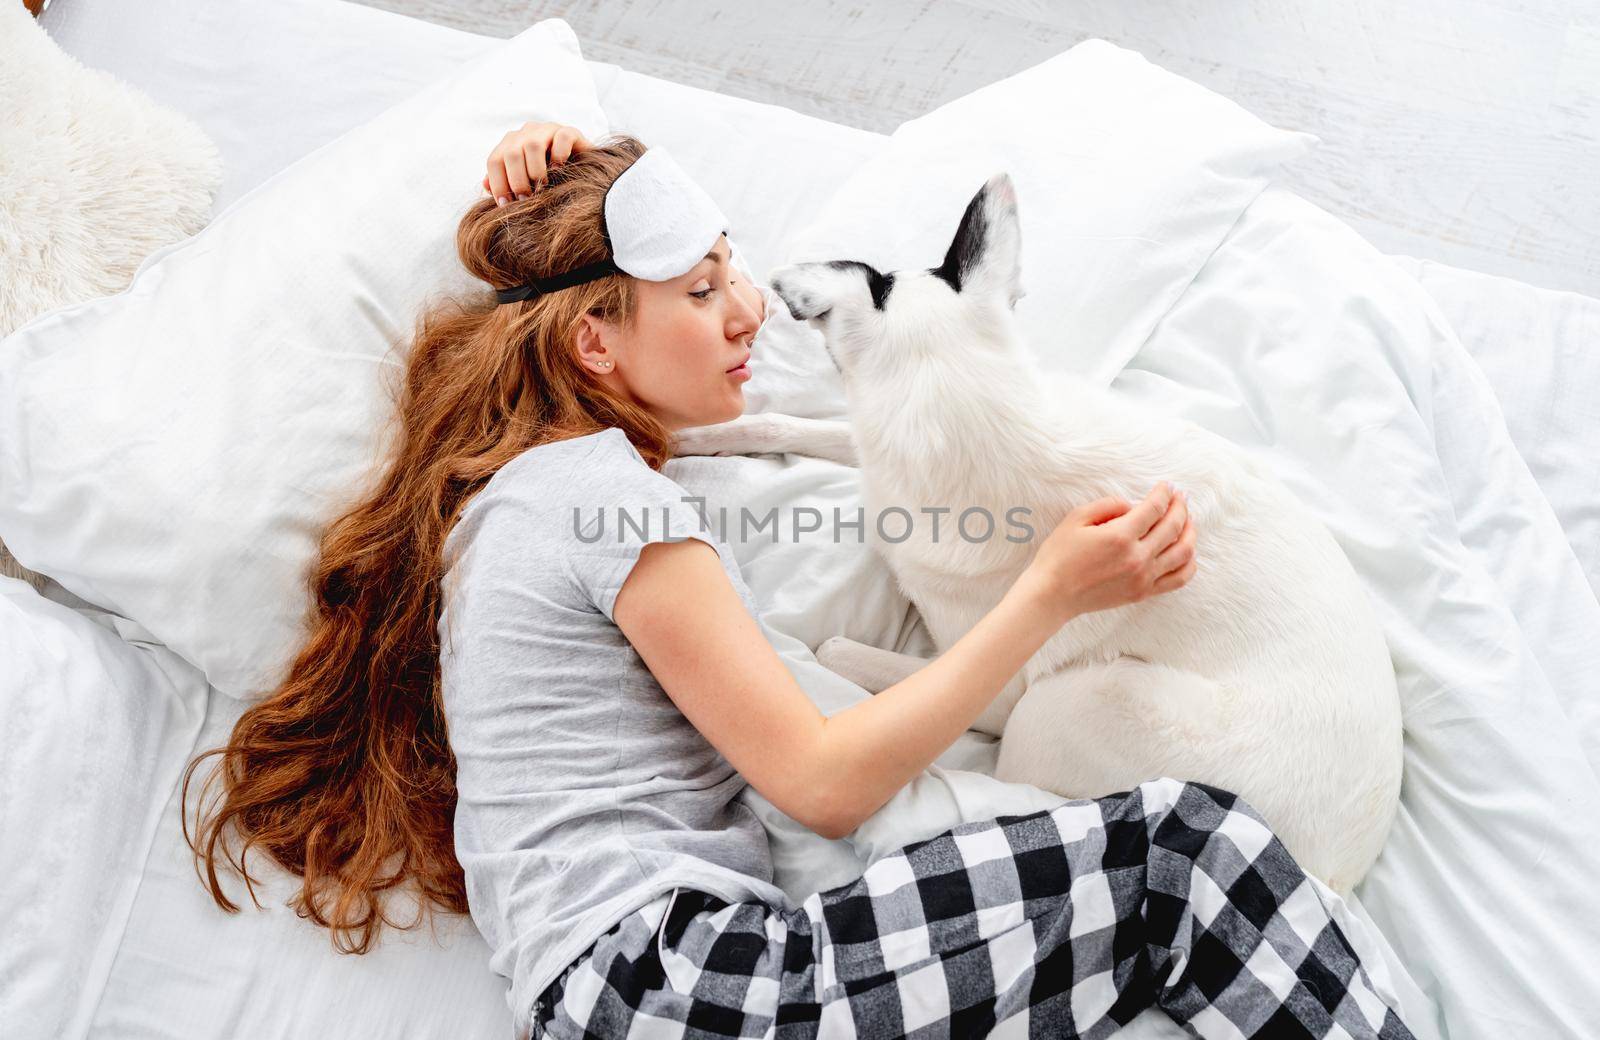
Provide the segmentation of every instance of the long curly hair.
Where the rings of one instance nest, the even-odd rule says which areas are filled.
[[[372,490],[325,528],[308,581],[313,600],[308,634],[281,686],[243,713],[225,746],[200,754],[183,773],[183,806],[195,769],[210,755],[222,756],[202,788],[194,839],[182,826],[203,882],[224,911],[238,912],[218,881],[219,862],[233,866],[260,908],[244,859],[252,845],[303,880],[288,905],[330,930],[337,951],[367,953],[386,923],[409,930],[435,909],[468,914],[464,874],[452,847],[457,777],[439,690],[438,625],[446,538],[468,500],[507,462],[536,445],[620,427],[651,468],[660,470],[675,446],[672,432],[642,408],[612,391],[578,363],[573,334],[585,312],[630,328],[635,314],[635,282],[629,275],[616,274],[516,304],[497,305],[491,291],[429,305],[419,319],[398,396],[398,446]],[[646,149],[638,139],[619,133],[549,169],[547,183],[530,198],[498,208],[492,198],[476,202],[459,222],[456,240],[459,259],[473,275],[495,287],[510,287],[608,257],[602,212],[606,190]],[[420,895],[417,919],[402,926],[384,915],[384,892],[414,878]],[[236,855],[225,838],[231,823],[244,840]],[[221,794],[205,805],[214,782]]]

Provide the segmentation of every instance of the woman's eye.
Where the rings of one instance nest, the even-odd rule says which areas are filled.
[[[701,291],[696,292],[692,292],[688,295],[694,296],[702,300],[707,299],[711,294],[715,292],[715,288],[711,287]]]

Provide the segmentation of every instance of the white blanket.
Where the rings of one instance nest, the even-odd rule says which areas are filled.
[[[1600,300],[1576,293],[1540,289],[1515,280],[1466,270],[1431,261],[1399,256],[1393,259],[1428,290],[1486,377],[1503,412],[1511,439],[1554,510],[1596,593],[1600,596],[1600,480],[1596,476],[1596,457],[1600,447],[1600,314]]]

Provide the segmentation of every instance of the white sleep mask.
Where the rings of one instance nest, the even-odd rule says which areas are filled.
[[[611,257],[561,274],[531,280],[520,287],[496,290],[499,303],[515,302],[621,272],[647,281],[666,281],[684,274],[705,257],[728,228],[727,219],[709,195],[683,169],[662,146],[651,147],[613,182],[606,195],[604,206],[605,231],[611,251]]]

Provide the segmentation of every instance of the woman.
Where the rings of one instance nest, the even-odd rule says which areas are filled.
[[[910,678],[835,716],[823,718],[762,635],[756,605],[726,544],[698,524],[683,489],[661,473],[677,430],[737,417],[767,302],[719,235],[708,255],[663,280],[594,272],[623,250],[608,224],[607,194],[647,152],[626,135],[595,146],[570,127],[531,123],[506,135],[490,156],[484,197],[460,222],[459,256],[498,298],[446,305],[424,316],[407,366],[400,444],[377,489],[327,529],[311,581],[318,612],[284,686],[242,716],[224,754],[222,801],[197,832],[214,899],[231,911],[214,869],[219,857],[244,868],[220,839],[228,821],[305,881],[295,905],[355,952],[365,952],[383,923],[382,890],[414,878],[433,906],[472,914],[506,977],[518,1036],[726,1035],[1102,1035],[1153,1003],[1200,1035],[1407,1037],[1298,867],[1250,806],[1217,788],[1162,777],[1112,796],[963,825],[874,862],[859,880],[794,904],[774,885],[766,832],[738,796],[747,784],[821,836],[844,837],[953,743],[1046,639],[1071,617],[1181,588],[1195,571],[1195,533],[1180,495],[1161,484],[1139,503],[1098,500],[1064,518],[1002,601],[958,642]],[[619,509],[615,536],[597,509]]]

